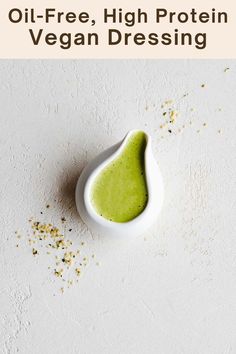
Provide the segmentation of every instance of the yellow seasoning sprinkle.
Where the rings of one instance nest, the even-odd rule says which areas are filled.
[[[178,112],[174,110],[173,109],[170,113],[170,123],[174,123],[177,116],[178,116]]]
[[[64,240],[63,239],[56,241],[55,246],[55,248],[59,249],[57,248],[63,248],[64,247],[65,249],[66,245],[66,244]]]
[[[81,272],[80,268],[76,268],[75,271],[77,276],[78,276],[82,273]]]
[[[56,270],[55,268],[54,273],[54,275],[58,277],[62,277],[63,271],[63,269]]]
[[[68,287],[70,288],[74,281],[78,282],[79,277],[83,271],[83,267],[86,267],[89,263],[89,258],[85,256],[82,256],[80,261],[75,259],[79,257],[80,251],[81,250],[77,249],[71,251],[72,241],[68,239],[63,235],[59,229],[51,224],[42,223],[39,221],[35,221],[35,218],[30,218],[31,233],[28,233],[26,237],[27,242],[31,245],[32,254],[35,256],[41,252],[36,249],[32,247],[45,247],[45,254],[50,255],[54,260],[54,266],[48,264],[47,267],[53,275],[59,278],[62,282],[66,282]],[[73,276],[71,280],[65,279],[67,274],[67,269],[70,270],[73,263],[76,263],[73,267]],[[15,230],[16,238],[22,238],[19,232]],[[45,240],[47,241],[45,243],[41,242],[38,246],[34,246],[34,242],[38,245],[38,242]],[[81,246],[85,245],[85,241],[81,241]],[[62,222],[66,221],[63,216],[61,219]],[[91,258],[95,258],[95,254],[91,254]],[[64,288],[59,288],[63,294]],[[45,206],[49,209],[49,204]],[[67,230],[72,231],[72,228]],[[18,244],[15,246],[18,247]],[[99,265],[99,262],[96,263]]]
[[[62,263],[63,262],[68,265],[71,265],[73,261],[73,258],[75,258],[75,254],[72,252],[66,252],[63,257],[62,259]]]
[[[38,253],[38,252],[34,247],[32,250],[32,254],[35,255],[39,254]]]

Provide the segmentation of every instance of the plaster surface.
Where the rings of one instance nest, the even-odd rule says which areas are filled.
[[[232,354],[236,353],[236,263],[235,226],[236,204],[235,183],[236,161],[236,61],[86,61],[37,61],[0,61],[0,265],[0,353],[45,354],[77,353],[82,354]],[[74,202],[74,188],[78,176],[85,164],[99,152],[120,139],[131,128],[142,128],[152,135],[154,152],[163,174],[166,195],[163,210],[154,227],[134,241],[112,240],[91,233],[77,215]],[[95,253],[101,264],[91,264],[77,283],[63,294],[58,291],[59,285],[47,268],[49,262],[47,257],[33,257],[27,242],[28,217],[33,216],[43,221],[57,223],[63,214],[73,230],[70,236],[76,246],[83,240],[87,254]],[[179,114],[171,132],[159,128],[163,121],[163,102],[171,99]],[[23,239],[16,240],[15,230],[20,230]],[[45,211],[47,202],[53,207]],[[231,69],[224,73],[226,66]]]

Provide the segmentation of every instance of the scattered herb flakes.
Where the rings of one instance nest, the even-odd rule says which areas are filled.
[[[58,270],[56,268],[54,271],[54,275],[58,277],[62,277],[62,275],[64,270],[62,268]]]
[[[54,269],[55,270],[51,273],[58,278],[58,281],[67,282],[69,287],[71,287],[73,283],[78,282],[78,277],[85,269],[88,263],[88,257],[84,253],[84,249],[81,255],[80,249],[73,248],[73,242],[61,232],[59,228],[49,223],[43,223],[31,217],[28,221],[30,222],[31,232],[27,234],[26,242],[31,247],[35,244],[40,248],[40,255],[44,254],[47,258],[52,260],[51,264],[46,266],[48,270]],[[39,255],[39,251],[35,248],[31,248],[32,252],[33,256]],[[15,231],[16,238],[19,239],[21,236],[18,231]],[[76,278],[68,280],[67,278],[70,273]],[[65,216],[61,218],[62,223],[66,221]],[[85,245],[85,241],[81,241],[81,246]],[[71,232],[72,228],[67,229]],[[70,272],[72,267],[73,273]],[[18,247],[17,243],[16,247]]]
[[[67,248],[67,247],[66,243],[64,239],[59,239],[61,240],[58,240],[54,243],[56,244],[51,247],[58,249],[60,248],[63,249]],[[51,245],[50,243],[49,245]]]
[[[231,69],[228,67],[227,66],[224,70],[225,73],[229,71]]]
[[[181,127],[180,124],[176,126],[177,122],[179,123],[179,120],[175,119],[181,114],[175,109],[174,105],[174,101],[172,100],[167,100],[160,106],[163,110],[162,115],[164,122],[160,124],[159,129],[164,130],[165,127],[166,131],[166,132],[170,134],[174,132],[182,133],[183,130],[187,125],[188,127],[193,125],[193,121],[191,119],[187,124],[183,124]],[[195,107],[191,107],[188,111],[192,112],[196,111]],[[202,123],[202,127],[207,127],[207,122]],[[206,85],[204,82],[201,86],[203,89]],[[222,111],[222,108],[217,108],[218,112]],[[196,133],[200,134],[200,129],[199,129],[195,131],[197,132]],[[161,135],[159,138],[164,139],[165,136]],[[182,98],[187,96],[189,94],[186,94],[182,96]]]
[[[170,123],[174,123],[176,118],[177,118],[178,114],[178,112],[174,110],[171,110],[170,115],[169,113],[170,119]]]
[[[167,128],[167,131],[170,133],[169,125],[171,124],[172,127],[176,121],[177,116],[178,118],[179,113],[173,106],[174,101],[172,100],[166,100],[161,106],[162,110],[163,108],[164,110],[162,113],[162,115],[165,120],[160,126],[160,130],[161,129]]]
[[[81,272],[81,269],[79,268],[75,268],[76,275],[79,276],[80,276]]]
[[[71,250],[71,252],[67,252],[65,253],[63,259],[62,257],[62,262],[68,265],[72,265],[73,260],[75,257],[75,252],[74,254]]]

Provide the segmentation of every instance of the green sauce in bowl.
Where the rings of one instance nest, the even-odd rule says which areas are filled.
[[[127,141],[120,155],[104,168],[96,178],[91,189],[91,201],[93,206],[97,213],[106,219],[115,222],[124,223],[132,220],[142,213],[146,206],[148,201],[148,193],[145,175],[144,156],[147,143],[145,133],[139,131],[132,134]]]

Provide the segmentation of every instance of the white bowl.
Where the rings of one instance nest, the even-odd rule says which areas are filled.
[[[162,176],[153,155],[151,145],[151,137],[145,133],[147,141],[144,156],[145,175],[148,193],[148,202],[143,212],[131,221],[121,223],[110,221],[99,215],[96,211],[91,202],[91,189],[95,180],[98,175],[109,163],[120,155],[124,148],[127,141],[137,130],[131,130],[122,141],[104,151],[100,154],[87,165],[82,172],[78,180],[76,188],[76,203],[79,214],[88,227],[100,234],[115,236],[135,236],[143,233],[155,222],[163,204],[164,192]]]

